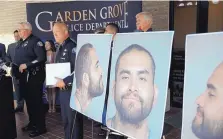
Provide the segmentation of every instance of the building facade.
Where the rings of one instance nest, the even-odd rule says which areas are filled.
[[[0,1],[0,4],[2,8],[0,10],[0,16],[1,20],[0,27],[0,42],[1,42],[7,45],[13,41],[12,33],[16,28],[16,23],[23,21],[26,21],[27,18],[26,13],[26,2],[22,1]],[[169,2],[167,1],[143,1],[142,4],[142,10],[151,12],[154,16],[154,20],[153,29],[158,31],[159,30],[168,30],[169,26]],[[56,0],[61,2],[66,0]],[[35,0],[35,3],[39,2]]]

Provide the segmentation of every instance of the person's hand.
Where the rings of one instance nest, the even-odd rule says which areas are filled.
[[[23,72],[27,67],[27,65],[26,64],[22,64],[19,66],[19,70],[22,74]]]
[[[65,84],[63,80],[57,77],[55,77],[57,80],[56,87],[57,87],[61,89],[65,89]]]

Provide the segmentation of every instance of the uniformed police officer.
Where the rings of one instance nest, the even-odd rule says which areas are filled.
[[[60,88],[59,92],[60,98],[60,102],[62,118],[64,126],[65,134],[65,139],[80,139],[84,137],[82,137],[83,131],[83,121],[82,116],[79,112],[73,111],[70,107],[70,99],[72,87],[73,79],[73,72],[71,75],[63,79],[61,79],[57,78],[57,80],[56,87]],[[76,54],[76,43],[70,39],[67,24],[58,22],[54,24],[53,29],[54,38],[55,38],[57,44],[59,45],[57,49],[56,56],[56,63],[61,63],[70,62],[71,68],[71,72],[75,71],[74,70]]]
[[[42,98],[43,92],[43,85],[45,78],[45,69],[46,53],[45,48],[41,40],[32,34],[32,27],[30,23],[26,22],[21,22],[23,23],[19,23],[18,31],[20,36],[22,40],[17,46],[15,49],[15,62],[12,66],[13,70],[18,72],[15,72],[15,77],[19,79],[19,82],[20,92],[22,92],[22,95],[26,102],[28,114],[29,116],[29,121],[28,125],[22,128],[23,131],[31,131],[29,135],[31,137],[39,136],[40,135],[47,132],[46,131],[45,120],[44,107]]]

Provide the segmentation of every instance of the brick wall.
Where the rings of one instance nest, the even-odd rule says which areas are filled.
[[[26,20],[26,6],[24,2],[8,2],[0,1],[0,7],[1,5],[0,13],[0,17],[1,21],[0,26],[0,34],[6,33],[10,33],[13,32],[16,27],[15,23]]]
[[[16,2],[10,2],[0,1],[0,7],[1,5],[0,14],[0,20],[1,18],[0,27],[0,34],[13,32],[16,26],[15,27],[15,23],[26,20],[26,7],[25,2],[20,1]],[[169,6],[169,2],[167,1],[143,1],[143,11],[148,11],[153,13],[154,18],[154,22],[153,26],[154,30],[168,30],[168,26]],[[58,1],[60,0],[56,0]]]
[[[143,1],[142,6],[142,10],[145,11],[151,12],[153,15],[153,24],[152,26],[153,30],[159,31],[168,30],[169,28],[169,1]]]
[[[25,4],[24,0],[18,0],[16,1],[10,2],[4,1],[0,1],[0,7],[1,5],[0,14],[0,20],[1,18],[0,27],[0,42],[1,42],[7,45],[6,46],[14,41],[13,36],[12,38],[12,33],[15,29],[16,28],[16,24],[14,23],[17,23],[21,21],[25,21],[26,19],[26,2]],[[169,13],[169,2],[167,1],[143,1],[142,8],[143,6],[143,11],[148,11],[152,13],[153,15],[154,21],[152,26],[154,31],[155,30],[157,31],[164,30],[168,30],[168,26],[169,18],[168,19]],[[54,0],[54,2],[57,1],[70,1],[68,0]],[[49,0],[44,0],[44,2],[51,1]],[[36,2],[38,1],[36,0],[31,0]]]
[[[7,47],[10,43],[14,42],[14,39],[12,35],[13,32],[16,28],[16,23],[26,20],[26,6],[24,2],[14,2],[0,1],[0,20],[1,18],[0,27],[0,42],[5,44],[7,49]]]

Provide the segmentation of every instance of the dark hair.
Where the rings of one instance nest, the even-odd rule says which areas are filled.
[[[152,66],[153,78],[154,80],[155,72],[155,63],[153,57],[150,52],[143,47],[137,44],[133,44],[131,45],[122,51],[119,56],[116,63],[115,68],[115,80],[117,79],[117,75],[118,69],[120,62],[121,57],[122,57],[126,54],[132,51],[133,50],[142,51],[146,53],[150,57],[152,61]]]
[[[104,34],[105,30],[105,28],[99,27],[100,28],[96,28],[94,31],[95,34]]]
[[[19,32],[17,31],[19,30],[16,30],[15,29],[14,34]]]
[[[85,44],[80,48],[80,49],[77,56],[75,66],[75,72],[76,82],[76,86],[78,89],[81,85],[82,80],[84,72],[85,73],[89,73],[90,68],[91,64],[91,57],[89,55],[90,50],[93,48],[93,45],[89,43]]]
[[[119,28],[117,24],[115,23],[111,23],[113,22],[109,23],[105,26],[107,27],[108,26],[112,26],[116,31],[116,33],[119,33]]]
[[[51,47],[51,50],[54,52],[56,52],[56,48],[54,42],[51,40],[47,40],[44,42],[49,42]]]

